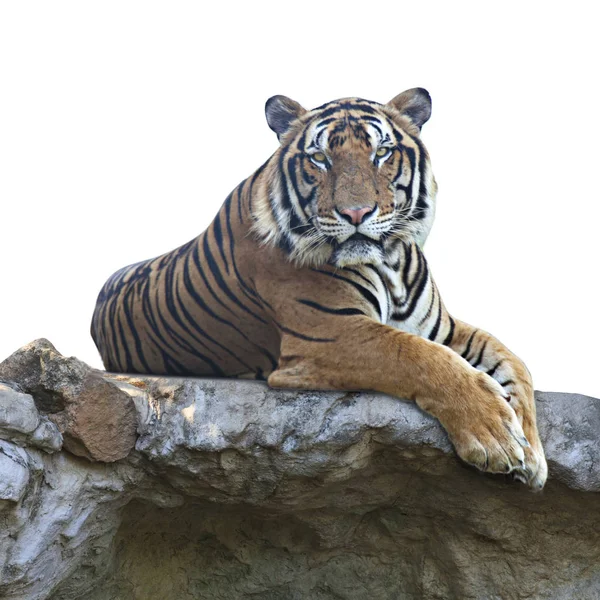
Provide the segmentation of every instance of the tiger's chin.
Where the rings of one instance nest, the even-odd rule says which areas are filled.
[[[364,239],[358,240],[349,239],[345,242],[334,249],[330,259],[330,263],[341,268],[364,264],[381,264],[384,259],[384,254],[383,249],[380,244],[374,241]]]

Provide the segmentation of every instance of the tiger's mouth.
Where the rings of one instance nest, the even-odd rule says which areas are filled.
[[[331,245],[336,249],[341,247],[347,244],[368,243],[379,245],[381,245],[381,241],[365,234],[357,231],[342,241],[340,241],[337,237],[330,235],[328,236],[328,240]]]
[[[379,241],[362,233],[357,231],[357,232],[350,236],[343,244],[352,243],[358,243],[362,242],[373,243],[377,243]]]
[[[382,262],[384,253],[383,244],[381,240],[376,240],[361,233],[357,232],[341,243],[336,240],[332,240],[333,250],[330,261],[335,266],[342,267],[360,264],[378,264]]]

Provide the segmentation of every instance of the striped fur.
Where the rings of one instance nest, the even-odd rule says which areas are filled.
[[[430,115],[430,97],[422,88],[404,92],[385,105],[356,98],[338,100],[309,111],[287,98],[278,96],[267,101],[267,120],[280,139],[280,146],[270,159],[226,198],[224,205],[207,230],[183,246],[160,257],[123,268],[108,280],[100,292],[92,322],[92,335],[108,371],[197,376],[251,377],[268,380],[271,386],[322,389],[372,389],[412,399],[442,422],[462,459],[490,472],[510,472],[536,489],[544,485],[547,467],[536,427],[532,380],[523,363],[492,336],[448,315],[421,250],[434,219],[436,186],[427,151],[420,139],[420,129]]]

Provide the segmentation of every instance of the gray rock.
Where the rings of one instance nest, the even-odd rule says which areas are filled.
[[[412,404],[378,394],[277,391],[251,381],[127,377],[104,374],[108,396],[113,399],[113,387],[129,395],[136,412],[137,439],[134,450],[116,462],[89,462],[64,450],[50,454],[35,446],[35,418],[29,399],[3,403],[0,439],[0,576],[0,597],[9,600],[165,600],[185,598],[274,600],[453,599],[600,599],[600,403],[595,399],[569,394],[537,393],[539,424],[550,467],[550,481],[539,495],[504,477],[484,476],[459,462],[439,424]],[[60,371],[42,376],[58,390],[65,380],[76,390],[90,373],[76,364],[72,370],[55,356]],[[38,401],[35,389],[42,377],[23,375],[18,385],[33,396],[39,410],[60,408],[60,399]]]
[[[56,425],[50,421],[47,417],[39,414],[32,395],[19,392],[14,384],[9,385],[0,381],[0,438],[14,442],[21,445],[30,445],[51,452],[60,450],[62,443],[62,437]]]
[[[0,429],[8,431],[12,431],[26,434],[31,433],[36,429],[39,424],[40,418],[32,396],[18,392],[4,383],[0,382]]]
[[[558,478],[573,489],[600,492],[600,401],[594,398],[574,394],[536,393],[536,401],[540,431],[545,444],[545,449],[551,463],[550,468],[554,477]]]
[[[9,443],[4,440],[0,439],[0,500],[4,500],[13,502],[17,502],[22,499],[29,481],[29,471],[28,467],[27,456],[22,449]]]

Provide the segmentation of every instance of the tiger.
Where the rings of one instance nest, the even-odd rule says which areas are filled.
[[[90,331],[107,371],[137,374],[252,378],[266,380],[270,387],[318,390],[373,390],[411,401],[442,423],[460,459],[484,472],[509,474],[533,490],[542,490],[547,478],[547,466],[536,423],[536,410],[531,375],[522,361],[493,336],[452,316],[447,312],[422,250],[434,220],[437,187],[428,153],[421,139],[421,127],[431,118],[431,97],[423,87],[406,90],[385,104],[354,97],[339,99],[309,110],[284,95],[269,97],[264,108],[269,127],[277,134],[279,145],[271,157],[229,194],[212,222],[198,237],[163,255],[125,267],[111,276],[99,291]]]

